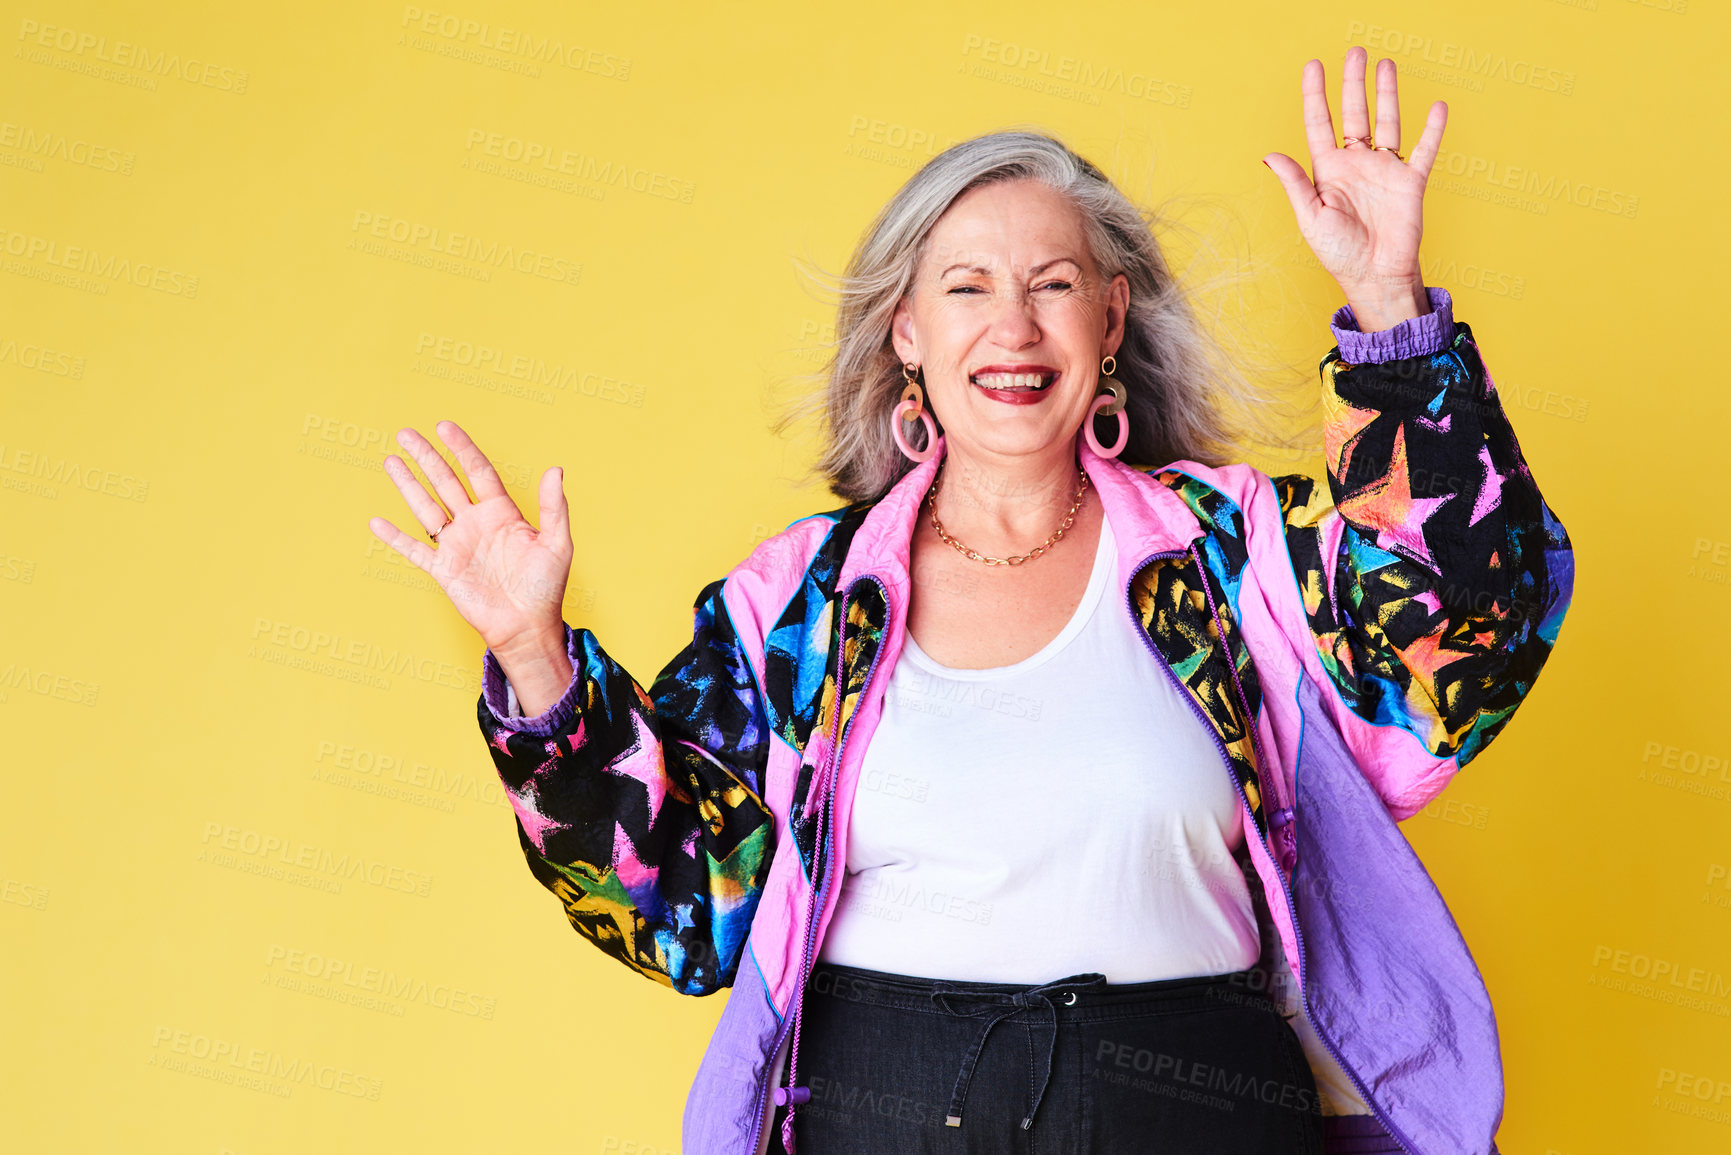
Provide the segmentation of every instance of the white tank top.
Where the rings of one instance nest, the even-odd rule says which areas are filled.
[[[1232,852],[1244,842],[1239,795],[1212,737],[1141,637],[1127,607],[1110,527],[1103,521],[1091,580],[1070,622],[1040,651],[1009,666],[961,671],[937,664],[910,636],[889,675],[881,717],[863,760],[851,814],[844,886],[818,956],[825,961],[887,972],[966,981],[1033,983],[1094,971],[1116,984],[1222,973],[1250,967],[1259,957],[1257,926],[1245,880]]]

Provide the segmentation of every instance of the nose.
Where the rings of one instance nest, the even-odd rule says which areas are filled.
[[[1037,343],[1041,337],[1041,331],[1034,317],[1031,299],[1026,292],[999,294],[995,299],[989,337],[998,345],[1008,350],[1020,350]]]

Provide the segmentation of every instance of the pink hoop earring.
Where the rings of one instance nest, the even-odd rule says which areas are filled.
[[[906,386],[891,415],[891,425],[892,435],[899,450],[914,463],[919,464],[929,460],[934,453],[937,436],[934,424],[923,407],[923,392],[914,377],[915,367],[904,364],[903,371]],[[903,420],[917,418],[926,430],[926,447],[922,450],[915,450],[907,441],[902,429]]]
[[[1116,458],[1127,445],[1129,430],[1125,407],[1127,396],[1124,386],[1111,377],[1117,366],[1115,358],[1108,355],[1102,362],[1101,371],[1103,377],[1102,384],[1106,391],[1097,395],[1091,406],[1083,427],[1084,436],[1090,448],[1101,457]],[[1103,414],[1116,416],[1117,422],[1116,438],[1110,447],[1103,447],[1097,439],[1093,426],[1094,418]]]

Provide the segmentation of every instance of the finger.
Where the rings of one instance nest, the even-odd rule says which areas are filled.
[[[384,468],[387,475],[394,483],[417,520],[429,534],[438,530],[447,522],[450,515],[424,488],[408,465],[393,453],[386,457]]]
[[[1440,143],[1447,118],[1447,104],[1438,99],[1430,107],[1424,129],[1408,160],[1409,166],[1418,170],[1427,180],[1436,156],[1440,149]]]
[[[368,526],[375,536],[419,568],[430,574],[437,555],[432,547],[409,535],[381,516],[369,519]]]
[[[1378,62],[1376,74],[1376,125],[1374,143],[1378,146],[1392,147],[1398,151],[1400,147],[1401,133],[1396,70],[1394,60],[1385,57]]]
[[[1313,58],[1305,64],[1301,76],[1302,110],[1306,141],[1313,172],[1320,158],[1336,150],[1337,146],[1331,115],[1324,90],[1325,82],[1324,68],[1321,61]]]
[[[418,431],[406,426],[397,435],[398,442],[414,459],[432,484],[435,492],[453,514],[471,504],[468,493],[449,465],[431,444]]]
[[[1301,225],[1308,222],[1316,211],[1321,199],[1311,180],[1301,165],[1297,161],[1283,153],[1270,153],[1262,159],[1275,174],[1280,181],[1292,204],[1295,216]]]
[[[539,509],[538,533],[550,548],[563,554],[568,554],[572,545],[569,522],[569,507],[563,491],[563,468],[555,466],[546,471],[540,480],[538,493]]]
[[[435,429],[440,437],[452,450],[470,483],[470,487],[478,500],[506,495],[506,490],[491,462],[464,430],[454,422],[447,420],[436,423]]]
[[[1341,93],[1343,142],[1346,137],[1370,138],[1371,132],[1365,85],[1366,62],[1369,53],[1361,46],[1356,45],[1348,50],[1343,68],[1342,89]]]

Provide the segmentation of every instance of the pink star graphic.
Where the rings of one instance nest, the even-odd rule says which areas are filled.
[[[562,830],[566,825],[546,816],[539,808],[533,778],[519,791],[507,789],[506,793],[525,832],[540,853],[546,855],[545,839],[547,832]]]
[[[1388,549],[1394,545],[1404,546],[1408,554],[1434,569],[1435,562],[1424,540],[1423,525],[1438,507],[1458,496],[1452,493],[1439,497],[1418,499],[1411,492],[1403,425],[1396,432],[1388,471],[1377,481],[1341,503],[1340,513],[1356,525],[1376,530],[1378,547]]]

